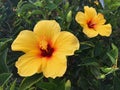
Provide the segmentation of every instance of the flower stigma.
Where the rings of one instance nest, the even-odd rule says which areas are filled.
[[[40,56],[45,57],[51,57],[54,51],[54,47],[53,49],[50,44],[45,40],[43,40],[41,41],[39,47],[40,45],[40,52],[41,52]]]
[[[96,24],[93,23],[91,19],[90,21],[87,22],[88,27],[90,28],[94,28]]]

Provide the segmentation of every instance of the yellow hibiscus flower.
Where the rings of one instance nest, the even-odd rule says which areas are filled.
[[[106,20],[105,20],[103,15],[100,13],[97,14],[96,10],[94,9],[96,8],[85,6],[84,9],[85,12],[84,13],[82,12],[78,12],[76,15],[75,19],[83,28],[83,33],[85,34],[90,38],[97,36],[98,34],[102,36],[108,36],[106,37],[110,36],[110,35],[112,31],[111,24],[105,24]]]
[[[61,30],[59,25],[56,21],[52,20],[41,20],[43,21],[39,21],[35,26],[33,31],[25,30],[21,31],[19,35],[17,37],[12,44],[12,50],[17,51],[23,51],[25,54],[21,56],[15,64],[18,70],[18,74],[21,76],[28,77],[26,76],[31,76],[36,73],[40,73],[43,72],[44,76],[48,78],[49,77],[53,78],[57,77],[61,77],[65,73],[67,66],[66,56],[73,55],[75,50],[78,50],[79,48],[79,42],[77,38],[71,33],[66,31],[59,31]]]

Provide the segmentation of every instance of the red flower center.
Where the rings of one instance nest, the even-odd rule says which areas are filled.
[[[87,22],[88,27],[90,28],[94,28],[96,24],[94,24],[91,20]]]
[[[54,47],[53,49],[48,43],[46,51],[45,49],[41,49],[40,47],[41,52],[41,56],[44,57],[51,57],[54,51]]]

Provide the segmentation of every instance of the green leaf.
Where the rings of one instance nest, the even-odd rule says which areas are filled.
[[[115,10],[120,7],[120,0],[104,0],[106,5],[111,11]]]
[[[71,90],[71,84],[70,80],[67,80],[65,84],[65,90]]]
[[[115,57],[118,58],[118,50],[117,46],[115,46],[112,42],[112,47],[115,51]]]
[[[96,62],[88,62],[90,63],[80,64],[77,66],[98,66],[100,65]]]
[[[1,52],[7,47],[7,43],[13,40],[11,39],[5,38],[1,38],[3,39],[0,39],[0,52]]]
[[[89,85],[90,87],[88,80],[88,79],[83,76],[81,76],[81,77],[78,81],[77,83],[80,88],[83,88],[80,90],[89,90]]]
[[[95,66],[91,67],[90,66],[90,70],[92,74],[97,78],[95,79],[102,79],[101,76],[102,75],[99,68],[97,67],[93,67]]]
[[[105,73],[107,73],[113,71],[113,68],[109,67],[101,67],[101,70]]]
[[[109,52],[111,53],[107,53],[107,54],[109,57],[112,63],[115,64],[116,62],[116,60],[113,55],[114,51]]]
[[[40,81],[40,80],[44,77],[39,74],[37,74],[35,75],[30,77],[24,78],[20,86],[19,90],[25,90],[29,88],[36,83]]]
[[[92,42],[86,41],[85,42],[81,42],[81,50],[80,48],[81,51],[84,50],[88,49],[92,47],[96,47],[95,46]]]
[[[0,52],[0,73],[8,72],[9,71],[7,65],[6,60],[8,49],[6,49],[2,52]]]
[[[118,9],[116,8],[120,7],[120,0],[119,2],[115,2],[115,3],[111,5],[111,9],[112,8]]]
[[[35,5],[34,5],[30,3],[25,3],[27,4],[23,4],[19,9],[17,9],[18,16],[22,16],[26,18],[27,18],[26,12],[27,13],[30,12],[36,8]],[[25,14],[26,16],[24,16]]]
[[[105,48],[104,50],[103,48],[103,44],[102,46],[103,43],[102,42],[98,42],[95,46],[94,50],[94,54],[95,58],[97,56],[103,56]]]
[[[39,7],[43,7],[43,2],[38,0],[34,3],[33,2],[34,5]],[[32,0],[28,0],[30,1]]]
[[[113,43],[112,45],[112,49],[109,53],[108,51],[107,54],[113,64],[116,64],[118,59],[118,50],[117,45],[116,47]]]
[[[99,64],[97,63],[95,58],[85,58],[82,63],[77,66],[99,66]]]
[[[46,7],[48,9],[51,11],[57,8],[57,5],[53,3],[48,3]]]
[[[46,79],[49,81],[41,81],[36,84],[36,86],[43,90],[64,90],[65,88],[65,79],[61,80],[60,78],[53,79],[51,78]]]
[[[15,90],[16,82],[17,79],[15,80],[14,81],[11,85],[10,90]]]
[[[4,90],[2,86],[0,86],[0,90]]]
[[[31,15],[36,15],[41,14],[43,13],[39,10],[33,10],[31,13]]]
[[[11,77],[13,75],[10,73],[3,73],[1,74],[0,75],[0,86],[4,86]]]
[[[57,86],[55,83],[51,82],[42,82],[44,81],[37,83],[37,87],[41,88],[43,90],[54,90],[58,87]]]
[[[2,38],[1,40],[0,38],[0,73],[8,72],[8,69],[6,61],[7,54],[8,50],[8,45],[7,47],[8,42],[12,41],[11,37],[10,39],[6,38]]]
[[[120,79],[116,76],[115,76],[113,81],[114,89],[115,90],[120,90]]]

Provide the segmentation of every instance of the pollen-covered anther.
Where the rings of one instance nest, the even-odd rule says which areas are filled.
[[[53,48],[48,44],[46,49],[44,49],[40,48],[42,58],[43,57],[51,57],[54,51],[54,48]]]

